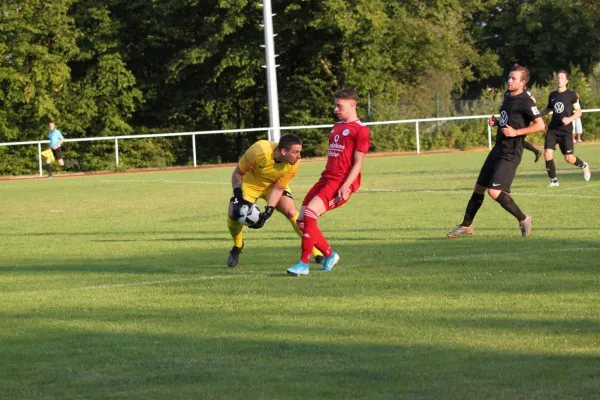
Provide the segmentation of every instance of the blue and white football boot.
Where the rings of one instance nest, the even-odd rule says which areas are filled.
[[[308,275],[309,273],[309,265],[301,261],[295,265],[291,267],[286,270],[288,274],[295,275],[293,276]]]
[[[323,272],[330,272],[333,268],[334,265],[339,261],[340,257],[336,252],[332,252],[332,254],[323,261],[323,266],[321,270]]]

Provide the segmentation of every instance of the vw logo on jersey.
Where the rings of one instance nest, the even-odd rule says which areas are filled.
[[[339,135],[335,135],[334,137],[334,141],[336,144],[339,140]]]
[[[349,136],[347,135],[351,132],[350,131],[349,129],[344,129],[342,133],[343,136]]]
[[[561,102],[556,102],[554,106],[554,111],[557,113],[562,113],[564,110],[564,104]]]
[[[505,112],[507,111],[501,111],[500,116],[500,120],[499,124],[500,126],[504,126],[507,124],[508,120],[508,114]]]

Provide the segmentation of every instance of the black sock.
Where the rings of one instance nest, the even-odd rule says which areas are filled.
[[[574,165],[578,167],[583,168],[583,167],[585,163],[585,162],[577,157],[576,158],[575,163]]]
[[[472,224],[477,212],[481,206],[485,197],[485,194],[480,194],[473,192],[472,196],[469,201],[465,212],[464,221],[459,225],[464,226],[468,226],[472,225]]]
[[[508,193],[502,191],[496,199],[496,200],[503,208],[514,216],[520,221],[526,220],[526,216],[519,208]]]
[[[547,160],[546,163],[546,169],[548,173],[548,176],[552,179],[556,179],[556,170],[554,161],[553,160]]]
[[[64,166],[75,166],[77,163],[76,162],[68,161],[65,160],[64,162]]]
[[[534,152],[534,154],[538,154],[539,151],[529,142],[528,141],[524,141],[524,148],[530,151]]]
[[[47,169],[49,177],[50,176],[52,176],[52,165],[50,164],[46,164]]]

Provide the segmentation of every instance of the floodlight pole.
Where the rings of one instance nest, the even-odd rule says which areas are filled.
[[[265,45],[266,59],[267,81],[268,97],[269,119],[270,123],[269,140],[279,142],[280,136],[280,125],[278,101],[278,94],[276,72],[276,68],[274,48],[274,40],[272,16],[271,4],[271,0],[263,0],[263,11],[264,25]]]

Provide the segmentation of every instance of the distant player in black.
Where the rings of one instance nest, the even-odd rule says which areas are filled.
[[[547,108],[541,111],[541,116],[553,112],[552,118],[547,131],[544,148],[545,148],[546,167],[550,180],[549,187],[558,187],[559,183],[557,178],[555,164],[553,158],[553,154],[557,143],[568,164],[573,164],[583,170],[584,180],[589,181],[591,177],[590,170],[588,164],[574,155],[574,148],[572,136],[573,127],[572,122],[581,117],[582,113],[578,101],[577,93],[567,89],[568,79],[568,73],[562,70],[557,73],[556,78],[557,86],[558,90],[550,93]]]
[[[473,233],[473,221],[484,200],[486,188],[491,198],[495,200],[506,210],[518,219],[523,237],[530,236],[532,225],[532,217],[522,212],[510,196],[510,187],[515,176],[517,168],[521,161],[524,147],[524,136],[545,130],[545,125],[534,102],[524,90],[529,78],[529,71],[524,67],[515,64],[510,72],[508,80],[508,87],[509,95],[505,96],[500,107],[500,120],[492,115],[488,121],[489,126],[498,126],[495,146],[490,152],[482,167],[471,198],[468,202],[463,222],[452,231],[447,233],[447,238],[456,238]]]

